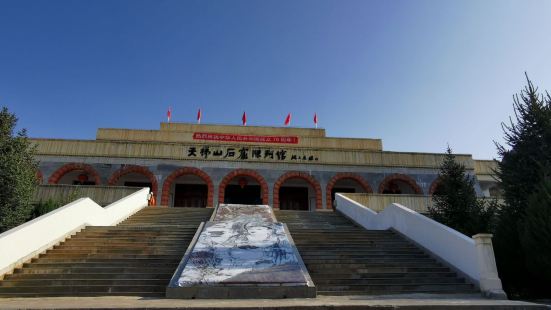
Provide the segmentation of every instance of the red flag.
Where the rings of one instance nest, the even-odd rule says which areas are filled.
[[[246,112],[244,112],[242,118],[242,122],[243,126],[246,126],[247,122]]]
[[[317,113],[314,114],[314,120],[313,118],[315,126],[317,129],[318,122]]]
[[[286,118],[284,124],[286,126],[288,126],[290,124],[291,118],[291,113],[289,113]]]
[[[201,120],[201,116],[202,116],[200,107],[197,114],[197,123],[200,124]]]
[[[172,108],[169,106],[167,113],[167,117],[169,123],[170,121],[172,112]]]

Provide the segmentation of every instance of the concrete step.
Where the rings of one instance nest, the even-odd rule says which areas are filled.
[[[116,249],[141,249],[145,248],[164,249],[173,249],[175,246],[168,243],[156,244],[142,244],[142,246],[136,243],[123,243],[101,244],[95,244],[97,243],[87,244],[69,242],[71,243],[61,244],[63,245],[57,245],[53,247],[54,250],[59,249],[59,250],[80,249],[100,248],[103,249],[107,248]]]
[[[63,297],[68,296],[89,297],[112,296],[135,296],[144,297],[159,298],[164,297],[165,293],[163,292],[142,292],[138,291],[134,292],[133,291],[119,292],[107,292],[103,291],[91,292],[70,292],[68,291],[61,290],[54,292],[42,292],[38,291],[30,292],[10,292],[6,293],[0,292],[0,298],[15,298],[19,297],[23,298],[42,297]]]
[[[71,259],[180,259],[182,256],[181,251],[176,254],[169,255],[165,253],[159,254],[138,254],[118,253],[114,254],[106,253],[88,253],[88,252],[81,254],[68,255],[54,251],[42,254],[37,258],[32,259],[35,261],[44,259],[48,260]]]
[[[453,290],[462,291],[468,291],[473,289],[472,284],[460,283],[398,283],[396,284],[373,284],[367,285],[361,284],[339,285],[318,285],[317,288],[321,291],[377,291],[381,292],[388,291],[396,291],[415,292],[419,291],[423,292],[430,291],[448,291]]]
[[[129,274],[134,273],[148,273],[152,272],[169,273],[174,272],[175,266],[152,267],[136,266],[129,266],[115,267],[109,266],[107,267],[90,267],[68,268],[26,268],[18,269],[14,270],[14,274],[18,274],[22,273],[29,274],[46,274],[53,273],[57,274],[66,273],[92,273],[115,274],[120,274],[125,273]]]
[[[164,208],[145,208],[116,227],[106,226],[95,227],[89,226],[58,245],[34,258],[0,282],[0,297],[63,296],[90,296],[121,295],[151,297],[163,297],[165,288],[201,222],[208,220],[213,210],[172,210]]]
[[[428,257],[424,258],[397,257],[387,256],[382,256],[378,257],[366,257],[350,259],[339,258],[335,259],[319,258],[308,258],[308,266],[318,265],[345,266],[364,266],[369,264],[371,266],[375,264],[380,264],[388,266],[393,265],[413,264],[418,265],[431,265],[436,264],[433,259]]]
[[[55,249],[50,251],[46,253],[47,255],[52,254],[67,254],[65,255],[86,253],[93,254],[103,254],[110,253],[115,254],[119,253],[124,254],[149,254],[172,255],[177,255],[185,252],[185,246],[182,250],[181,244],[177,244],[172,250],[167,250],[162,248],[162,247],[158,249],[154,247],[138,248],[111,248],[107,247],[103,248],[75,249],[68,248],[66,249]]]
[[[151,272],[134,273],[122,274],[96,273],[47,273],[41,274],[21,273],[6,275],[5,280],[57,280],[62,279],[66,280],[77,279],[87,279],[91,280],[95,279],[102,280],[116,280],[123,279],[121,280],[129,279],[158,279],[164,281],[172,276],[172,272],[165,273],[161,273],[153,269]]]
[[[137,261],[133,262],[123,261],[110,260],[105,262],[92,262],[88,261],[82,262],[39,262],[27,263],[23,264],[23,268],[34,269],[64,268],[90,268],[103,267],[107,265],[110,267],[117,267],[122,268],[130,266],[134,268],[141,267],[154,268],[160,267],[164,267],[168,265],[177,265],[180,260],[174,260],[169,262],[142,261]]]
[[[464,284],[465,280],[461,278],[455,277],[433,277],[417,278],[375,278],[353,279],[315,279],[315,284],[319,286],[324,285],[330,286],[357,285],[371,285],[394,284],[419,284],[442,283],[455,283]]]
[[[311,275],[317,279],[322,280],[346,280],[350,279],[352,280],[375,279],[411,279],[434,278],[446,278],[450,277],[454,278],[458,278],[456,274],[448,270],[439,272],[435,271],[425,272],[407,272],[409,273],[398,272],[392,273],[394,272],[364,273],[351,273],[347,274],[331,273],[326,273],[322,274],[318,273],[312,273]]]
[[[369,294],[432,293],[472,293],[476,290],[463,279],[428,255],[424,251],[391,230],[384,231],[364,230],[336,212],[303,213],[294,211],[275,211],[276,217],[287,225],[304,262],[317,288],[319,294],[342,295]]]
[[[79,278],[77,279],[19,279],[0,281],[0,287],[26,287],[49,286],[66,286],[70,285],[81,286],[127,286],[146,285],[148,286],[153,285],[157,286],[168,285],[166,279],[137,278],[135,279],[95,279]]]
[[[417,265],[407,264],[395,264],[394,266],[383,264],[356,264],[352,266],[348,266],[335,264],[331,265],[325,265],[321,264],[315,265],[310,265],[306,262],[306,267],[311,274],[339,274],[354,273],[358,274],[381,273],[395,273],[402,272],[400,273],[419,272],[446,272],[450,271],[449,268],[441,266],[428,266],[421,264]]]
[[[0,287],[0,294],[7,293],[29,293],[46,294],[48,293],[68,295],[82,293],[103,293],[107,294],[116,293],[134,292],[155,293],[164,293],[165,289],[164,285],[68,285],[50,286],[39,285],[35,286],[28,286]]]
[[[347,257],[356,255],[361,256],[372,254],[376,255],[377,254],[411,254],[413,255],[423,253],[420,249],[411,245],[404,247],[377,248],[371,247],[358,248],[354,247],[347,247],[319,246],[315,246],[301,245],[301,253],[307,256],[310,255],[328,256],[341,255]]]

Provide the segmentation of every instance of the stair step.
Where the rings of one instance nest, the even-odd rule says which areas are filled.
[[[98,273],[52,273],[36,274],[19,273],[7,275],[4,279],[9,280],[57,280],[62,279],[66,280],[77,279],[87,279],[116,280],[120,279],[124,280],[137,279],[158,279],[163,280],[170,279],[172,275],[172,272],[161,273],[155,270],[154,270],[149,273],[132,273],[120,274]]]
[[[108,296],[128,296],[151,297],[155,297],[157,298],[166,296],[164,292],[136,292],[132,291],[122,292],[107,292],[103,291],[93,292],[68,292],[61,290],[57,292],[26,292],[12,292],[4,293],[0,291],[0,298],[7,298],[20,297],[24,298],[41,297],[51,297],[74,296],[85,297]]]
[[[123,262],[117,261],[111,260],[113,261],[101,262],[92,262],[88,261],[82,262],[39,262],[27,263],[23,264],[23,268],[36,269],[61,268],[88,268],[103,267],[108,266],[113,268],[116,267],[133,267],[131,268],[144,267],[150,268],[157,267],[165,267],[171,265],[177,265],[179,261],[177,260],[172,261],[168,262],[140,261],[132,262]]]
[[[165,287],[161,285],[68,285],[50,286],[38,285],[36,286],[32,286],[0,287],[0,293],[62,293],[66,295],[73,293],[87,292],[90,293],[94,292],[113,293],[135,292],[156,293],[165,293]]]
[[[337,286],[348,285],[371,285],[394,284],[416,284],[439,283],[456,283],[463,284],[465,283],[464,279],[459,278],[455,277],[438,277],[430,276],[432,277],[418,278],[375,278],[353,279],[322,279],[316,278],[314,283],[318,286],[325,285]]]
[[[415,279],[431,277],[436,277],[440,278],[447,277],[457,277],[456,273],[449,271],[439,271],[423,272],[414,271],[406,273],[400,272],[358,273],[349,273],[345,274],[335,273],[311,273],[311,276],[316,279],[323,280],[343,280],[354,279],[358,280],[369,279],[394,278],[401,279],[406,279],[415,278]]]
[[[146,278],[142,279],[93,279],[81,278],[79,279],[19,279],[0,281],[0,288],[7,287],[26,287],[49,286],[67,286],[71,285],[80,286],[143,286],[149,286],[153,285],[157,286],[168,285],[168,281],[165,279],[151,279]]]
[[[89,267],[67,268],[26,268],[18,269],[14,270],[14,274],[24,273],[27,274],[37,274],[60,273],[109,273],[113,274],[130,273],[158,272],[165,273],[169,273],[174,272],[175,267],[165,267],[161,268],[157,267],[131,266],[118,267],[112,266],[114,267],[108,266],[110,267]]]
[[[41,260],[45,259],[46,261],[50,260],[55,261],[66,259],[180,259],[182,256],[181,252],[175,255],[167,255],[166,253],[160,254],[135,254],[121,253],[113,254],[105,253],[101,254],[95,253],[88,253],[73,255],[66,255],[62,253],[57,253],[54,251],[48,254],[44,253],[34,260]]]
[[[428,255],[424,251],[391,230],[379,231],[363,229],[336,212],[326,213],[327,212],[308,213],[293,211],[274,211],[278,220],[287,224],[295,243],[320,295],[390,294],[411,293],[471,293],[475,291],[472,285],[467,283],[453,272]]]

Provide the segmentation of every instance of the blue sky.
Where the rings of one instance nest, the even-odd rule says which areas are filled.
[[[292,112],[292,126],[311,127],[314,111],[318,114],[320,126],[331,136],[382,138],[385,151],[443,152],[448,142],[456,153],[470,153],[476,158],[488,159],[497,156],[492,140],[502,141],[500,123],[512,115],[512,95],[525,86],[524,71],[542,89],[551,89],[551,1],[522,0],[448,1],[281,1],[20,1],[0,1],[0,106],[6,106],[19,117],[19,126],[27,128],[31,137],[94,139],[97,127],[156,129],[166,118],[167,106],[173,106],[173,121],[194,122],[197,109],[202,107],[204,123],[239,124],[243,111],[247,112],[249,125],[282,126],[286,114]]]

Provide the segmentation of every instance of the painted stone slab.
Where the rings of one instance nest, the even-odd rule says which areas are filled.
[[[215,217],[215,221],[206,223],[177,282],[179,287],[188,287],[200,285],[227,285],[238,284],[267,285],[272,284],[306,286],[307,281],[295,252],[286,234],[283,224],[274,222],[273,213],[268,206],[221,205]]]

